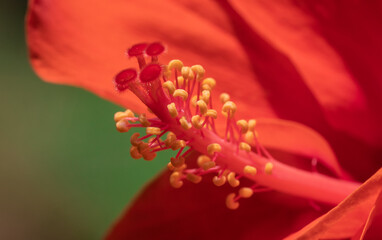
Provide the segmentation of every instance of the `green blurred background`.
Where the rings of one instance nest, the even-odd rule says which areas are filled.
[[[129,156],[129,134],[119,134],[114,128],[113,113],[122,109],[81,89],[71,87],[48,84],[38,79],[29,66],[24,33],[24,19],[27,3],[23,0],[0,0],[0,44],[1,48],[0,65],[1,86],[0,91],[0,106],[1,110],[0,127],[0,239],[100,239],[129,202],[137,191],[165,165],[164,156],[152,162],[132,160]]]

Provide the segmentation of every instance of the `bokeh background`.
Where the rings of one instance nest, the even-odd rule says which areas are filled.
[[[129,157],[129,134],[121,134],[116,131],[113,120],[113,113],[122,109],[79,88],[49,84],[41,81],[33,72],[28,62],[24,31],[24,18],[27,7],[27,0],[0,0],[0,77],[1,81],[0,94],[0,144],[0,239],[40,239],[100,239],[143,185],[153,177],[163,168],[170,153],[165,153],[153,162],[137,161]]]

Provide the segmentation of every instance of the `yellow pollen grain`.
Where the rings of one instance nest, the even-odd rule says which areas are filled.
[[[226,93],[222,93],[221,95],[220,93],[220,100],[223,104],[230,100],[230,95]]]
[[[139,152],[137,147],[136,146],[132,146],[130,149],[130,154],[133,159],[138,159],[142,158],[142,156]]]
[[[158,135],[161,134],[161,129],[157,127],[147,127],[146,130],[146,134],[154,135]]]
[[[121,120],[116,123],[116,128],[119,132],[123,133],[124,132],[128,132],[130,129],[128,121],[124,119]]]
[[[237,109],[236,104],[234,102],[230,101],[226,101],[223,106],[222,109],[222,111],[223,115],[227,117],[229,112],[229,115],[231,119],[234,115]]]
[[[175,90],[175,87],[172,81],[167,81],[163,83],[162,86],[163,88],[167,89],[170,95],[174,95],[173,94]]]
[[[226,177],[225,176],[221,176],[220,179],[218,176],[214,176],[212,180],[215,186],[219,186],[217,187],[224,185],[226,181]]]
[[[171,103],[167,105],[167,107],[171,117],[174,118],[178,116],[178,111],[177,111],[175,103]]]
[[[202,178],[201,176],[195,174],[189,173],[186,175],[187,180],[189,180],[191,182],[196,184],[201,182]]]
[[[205,115],[206,116],[210,117],[214,119],[218,118],[217,117],[217,111],[213,109],[208,109]]]
[[[239,196],[243,198],[248,198],[252,196],[253,194],[253,190],[251,188],[247,187],[243,187],[241,188],[240,188],[239,192]]]
[[[174,97],[181,97],[183,100],[184,102],[188,97],[188,92],[183,89],[176,89],[173,94]]]
[[[206,101],[200,100],[199,99],[196,103],[199,107],[201,114],[202,115],[204,115],[207,111],[208,110],[207,105],[205,102]]]
[[[188,122],[184,116],[182,117],[181,117],[179,121],[181,125],[182,128],[186,130],[190,129],[192,126],[189,122],[188,124]]]
[[[252,175],[252,176],[256,175],[257,171],[257,170],[256,168],[252,166],[246,165],[243,170],[244,173],[248,175]]]
[[[240,182],[237,178],[236,180],[235,172],[230,172],[227,176],[228,183],[233,187],[236,187],[240,185]]]
[[[203,90],[201,95],[201,99],[207,104],[208,104],[210,98],[210,94],[211,95],[209,90]]]
[[[168,65],[168,69],[171,71],[172,69],[176,69],[177,71],[181,71],[181,70],[183,66],[183,65],[182,61],[181,61],[177,59],[173,59],[175,60],[171,60]]]
[[[190,67],[185,66],[181,68],[181,74],[184,79],[188,79],[189,76],[192,71]]]
[[[248,125],[249,131],[254,131],[254,129],[256,125],[256,120],[255,119],[251,119],[248,121]]]
[[[127,110],[123,112],[119,112],[115,113],[114,117],[114,121],[117,122],[123,119],[124,118],[128,118],[126,117],[133,118],[135,117],[133,112],[129,109],[127,109]]]
[[[197,80],[201,80],[203,77],[205,73],[205,69],[200,65],[193,65],[191,68],[191,69],[196,75]]]
[[[191,105],[194,107],[196,107],[197,97],[196,95],[195,95],[191,97]]]
[[[188,165],[184,164],[183,165],[174,169],[174,171],[182,172],[182,171],[188,167],[186,166]]]
[[[234,200],[236,195],[234,194],[236,193],[233,193],[229,194],[226,198],[226,205],[228,209],[234,210],[238,208],[239,207],[239,203]]]
[[[171,146],[172,151],[173,150],[177,150],[186,146],[186,144],[184,140],[176,140],[176,142],[175,140]]]
[[[207,162],[210,162],[211,160],[211,158],[205,155],[200,155],[197,159],[197,163],[199,167],[202,167],[203,164]]]
[[[239,120],[236,122],[237,126],[239,126],[241,129],[241,133],[244,134],[248,131],[248,123],[247,121],[242,119],[243,120]]]
[[[180,157],[176,158],[172,157],[171,160],[171,164],[176,168],[180,167],[185,163],[185,159],[184,157]]]
[[[213,144],[209,144],[207,147],[207,150],[208,154],[212,156],[214,153],[221,152],[221,146],[217,143],[211,143]]]
[[[176,140],[177,139],[175,134],[173,132],[169,132],[166,137],[165,141],[164,142],[166,146],[166,147],[170,147]]]
[[[185,81],[185,80],[182,76],[178,76],[177,78],[178,84],[178,86],[183,86],[183,85]]]
[[[265,173],[270,175],[271,173],[272,175],[273,167],[273,163],[269,162],[268,161],[265,165],[264,169]]]
[[[201,90],[207,90],[211,91],[213,89],[209,86],[211,85],[206,84],[202,84],[201,86]]]
[[[179,179],[181,179],[181,173],[179,172],[173,172],[170,176],[170,182],[171,186],[175,188],[179,188],[183,185],[183,181]]]
[[[212,78],[206,78],[202,81],[202,85],[207,85],[211,88],[209,89],[213,89],[216,85],[216,80]]]
[[[138,146],[141,141],[138,141],[138,139],[140,135],[140,134],[136,132],[137,133],[135,133],[130,137],[130,141],[133,146]]]
[[[192,125],[197,129],[201,129],[202,128],[202,124],[200,118],[200,116],[198,115],[194,115],[193,117],[192,115],[191,121]]]
[[[244,135],[244,139],[246,143],[251,144],[254,142],[254,133],[249,131]]]
[[[142,126],[147,127],[151,125],[149,121],[148,121],[145,113],[141,113],[143,114],[139,114],[138,119],[142,125]]]
[[[240,142],[239,147],[239,149],[243,150],[247,152],[250,152],[251,150],[251,146],[248,144],[244,142]]]

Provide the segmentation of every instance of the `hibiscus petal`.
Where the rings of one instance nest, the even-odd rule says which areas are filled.
[[[340,166],[335,155],[328,142],[318,133],[312,129],[306,126],[296,122],[277,119],[267,119],[261,118],[255,120],[257,121],[256,128],[259,134],[258,138],[260,143],[266,147],[283,151],[293,154],[301,155],[312,159],[316,159],[331,169],[339,176],[346,178],[348,178]]]
[[[368,239],[375,239],[382,238],[382,191],[381,191],[376,201],[375,205],[372,209],[370,213],[370,216],[366,223],[366,225],[363,231],[363,233],[361,237],[361,240],[363,239],[367,240]]]
[[[196,185],[186,181],[181,189],[174,189],[169,184],[169,172],[165,171],[145,188],[121,217],[105,238],[109,240],[134,239],[252,239],[281,239],[321,214],[308,205],[306,200],[274,192],[262,193],[257,193],[249,199],[240,200],[240,208],[234,211],[226,208],[225,203],[225,197],[234,190],[230,186],[217,187],[213,185],[210,177],[204,177],[201,183]],[[244,180],[241,184],[246,184]]]
[[[382,168],[370,178],[358,189],[337,206],[299,231],[286,238],[287,239],[329,239],[350,238],[358,233],[359,229],[363,227],[370,214],[369,213],[373,208],[376,203],[378,205],[374,208],[380,208],[380,197],[378,198],[381,192],[382,180]],[[378,233],[372,232],[369,234],[379,234],[379,237],[382,236],[381,228],[369,231],[376,231]],[[379,214],[376,214],[377,219],[379,219]]]

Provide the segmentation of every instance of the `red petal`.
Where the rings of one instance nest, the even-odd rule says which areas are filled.
[[[377,206],[374,208],[380,208],[380,197],[377,196],[381,193],[382,185],[382,168],[368,180],[357,190],[348,197],[336,207],[331,210],[326,214],[311,223],[296,233],[291,235],[287,239],[330,239],[349,238],[357,234],[359,229],[363,227],[369,217],[369,213],[376,203],[377,197],[378,199]],[[378,234],[380,238],[382,234],[381,228],[377,228],[374,232],[370,232],[370,234]],[[378,213],[375,220],[379,219],[380,215]],[[377,226],[381,222],[375,222]]]
[[[305,200],[274,192],[255,194],[252,198],[241,200],[239,209],[233,211],[226,208],[225,203],[225,197],[234,190],[230,186],[217,187],[213,185],[210,177],[204,177],[202,182],[196,185],[186,181],[181,189],[174,189],[169,184],[169,174],[167,170],[146,187],[111,230],[106,239],[112,240],[129,239],[252,239],[281,239],[319,215],[309,206]]]
[[[375,205],[372,209],[370,213],[369,219],[368,219],[365,227],[363,233],[361,240],[363,239],[367,240],[368,239],[378,239],[382,238],[382,191],[380,191],[380,193],[375,203]]]

